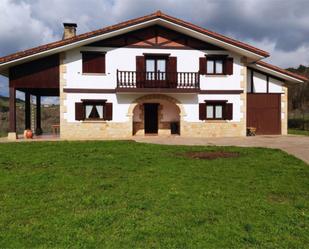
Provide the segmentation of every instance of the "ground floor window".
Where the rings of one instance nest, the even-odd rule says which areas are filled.
[[[231,103],[226,103],[229,101],[225,100],[205,100],[205,103],[200,103],[199,106],[199,119],[202,120],[232,120],[233,118],[233,104]]]
[[[82,99],[81,102],[76,102],[75,105],[75,119],[78,120],[112,120],[113,105],[110,103],[106,102],[106,100],[102,100]]]
[[[85,107],[85,118],[88,119],[103,119],[104,115],[104,111],[103,104],[86,104]]]
[[[206,104],[206,118],[209,119],[223,119],[223,104]]]

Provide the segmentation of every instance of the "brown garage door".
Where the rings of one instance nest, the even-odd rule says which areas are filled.
[[[256,132],[258,135],[267,134],[281,134],[281,94],[268,94],[247,94],[247,127],[256,127]]]

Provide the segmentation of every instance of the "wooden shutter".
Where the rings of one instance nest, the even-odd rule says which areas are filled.
[[[112,108],[113,110],[112,106],[112,103],[105,103],[104,108],[104,120],[112,120]]]
[[[225,74],[230,75],[234,74],[233,73],[233,58],[229,57],[228,57],[225,62]]]
[[[199,120],[206,120],[206,103],[200,103],[199,106]]]
[[[84,106],[82,102],[76,102],[75,105],[75,120],[84,120],[85,118],[85,113]]]
[[[136,87],[142,87],[145,80],[145,57],[143,56],[136,56]]]
[[[206,74],[206,67],[207,61],[206,57],[200,57],[199,60],[199,73],[202,74]]]
[[[227,103],[225,106],[225,119],[228,120],[232,120],[233,118],[233,104],[231,103]]]
[[[83,73],[105,73],[105,54],[100,52],[82,52],[82,59],[83,69]]]
[[[178,87],[177,86],[177,57],[169,57],[167,61],[167,77],[169,85],[169,87],[174,88]]]

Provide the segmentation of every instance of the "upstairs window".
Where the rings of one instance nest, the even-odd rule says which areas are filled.
[[[223,74],[223,68],[224,60],[222,59],[213,59],[209,58],[207,61],[207,74]]]
[[[157,56],[153,55],[149,56],[150,55],[145,55],[146,59],[145,72],[146,70],[146,79],[149,80],[164,80],[166,79],[166,75],[167,63],[168,56]]]
[[[93,52],[88,51],[86,52],[82,52],[82,71],[83,73],[98,74],[104,74],[106,70],[105,69],[105,52]]]
[[[232,75],[233,73],[233,58],[226,55],[207,55],[207,56],[199,58],[199,73],[202,75]]]

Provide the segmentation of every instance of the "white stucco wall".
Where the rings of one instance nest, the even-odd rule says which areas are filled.
[[[253,83],[254,81],[253,88],[253,92],[258,93],[266,93],[267,91],[267,76],[264,74],[258,72],[254,72],[253,75]],[[284,82],[274,78],[273,79],[270,75],[269,80],[269,93],[283,93],[282,88]],[[247,79],[247,92],[251,92],[251,78],[252,70],[248,70]]]
[[[192,50],[170,49],[154,49],[132,48],[113,48],[83,47],[66,52],[67,74],[67,88],[93,88],[114,89],[116,86],[116,69],[126,71],[136,71],[136,56],[141,55],[144,53],[168,53],[172,56],[177,56],[177,72],[198,72],[199,68],[199,58],[205,56],[205,54],[228,54],[229,56],[234,58],[234,70],[233,75],[212,76],[202,75],[200,79],[200,85],[201,89],[214,90],[240,90],[240,71],[242,66],[240,64],[240,56],[224,51],[208,51]],[[106,74],[98,75],[86,75],[82,74],[82,56],[81,51],[89,51],[106,51]]]
[[[136,71],[136,56],[145,53],[170,53],[170,56],[177,56],[177,72],[198,72],[199,68],[199,58],[207,54],[227,54],[234,59],[233,75],[223,76],[201,76],[200,81],[200,86],[202,90],[239,90],[242,78],[241,73],[242,66],[240,62],[240,56],[224,51],[204,51],[196,50],[164,49],[107,48],[84,47],[66,52],[66,57],[65,62],[67,66],[65,77],[67,82],[65,88],[74,88],[115,89],[116,85],[116,73],[117,69],[122,70],[131,71]],[[113,122],[126,122],[130,119],[127,115],[130,104],[137,98],[147,94],[148,93],[132,94],[116,94],[112,93],[108,94],[80,93],[67,93],[67,97],[64,104],[68,107],[64,117],[68,122],[81,122],[75,120],[75,102],[79,102],[83,99],[105,99],[109,102],[113,102]],[[198,104],[207,100],[226,100],[230,103],[233,103],[233,121],[238,122],[242,117],[240,110],[242,104],[239,94],[232,95],[196,94],[166,94],[176,99],[184,105],[185,113],[184,120],[190,122],[199,122],[199,108]],[[82,75],[82,56],[81,51],[106,51],[106,74],[98,75]]]
[[[253,88],[254,92],[259,93],[266,93],[267,91],[267,86],[266,75],[261,74],[256,72],[254,72],[253,81]]]
[[[282,89],[283,83],[283,82],[276,79],[270,77],[269,80],[269,92],[272,93],[283,93]]]
[[[81,122],[75,120],[75,102],[79,102],[83,99],[105,99],[109,102],[113,102],[113,122],[127,122],[129,119],[127,115],[131,103],[137,98],[147,94],[105,94],[91,94],[69,93],[67,95],[67,99],[65,103],[67,107],[67,112],[64,117],[68,122]],[[198,95],[194,94],[164,94],[174,98],[181,102],[184,108],[185,112],[184,120],[190,122],[199,122],[199,108],[198,104],[203,102],[206,100],[226,100],[230,103],[233,103],[233,120],[228,122],[239,122],[242,117],[242,113],[240,111],[240,106],[243,105],[239,95],[226,95],[202,94]],[[168,121],[168,119],[164,117],[164,121]]]

